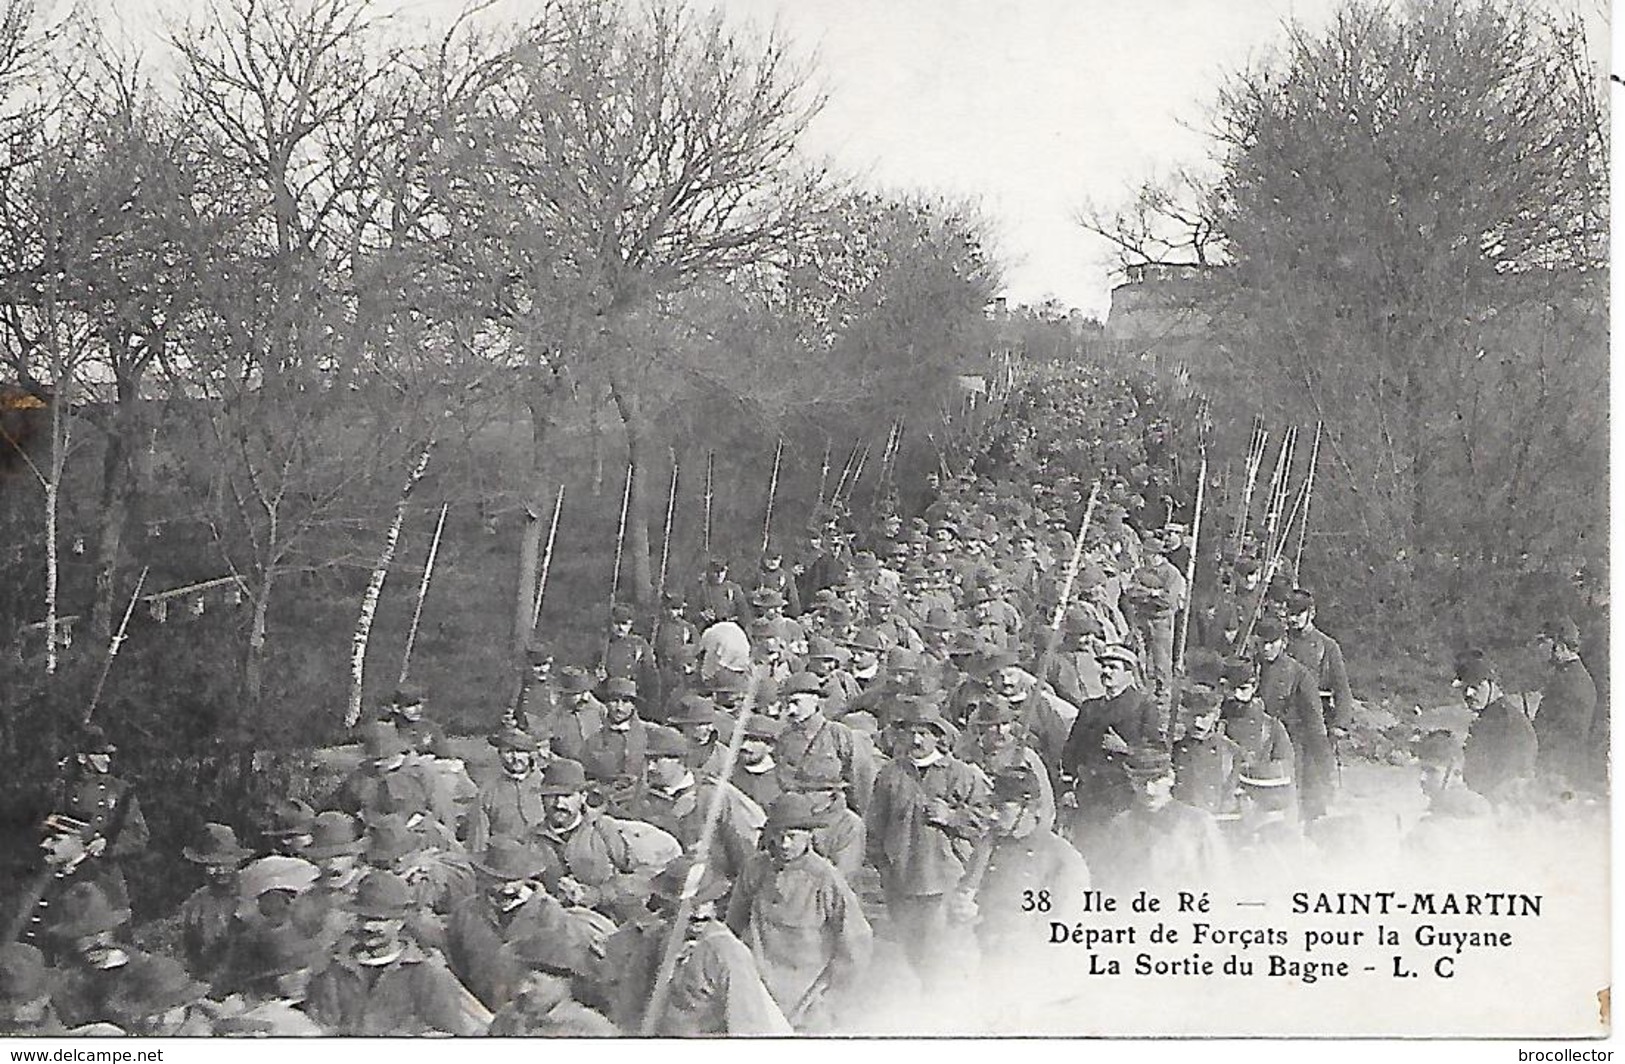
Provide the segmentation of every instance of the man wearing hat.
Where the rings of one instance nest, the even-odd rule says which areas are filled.
[[[846,669],[852,658],[851,650],[829,638],[816,634],[809,637],[806,670],[822,684],[826,699],[825,715],[837,719],[863,691],[856,678]],[[781,684],[780,694],[783,698],[786,692]]]
[[[1133,651],[1121,645],[1107,645],[1096,653],[1106,695],[1082,705],[1061,753],[1060,764],[1062,779],[1073,781],[1073,801],[1076,811],[1070,835],[1092,862],[1102,834],[1111,819],[1131,805],[1132,795],[1122,766],[1130,748],[1161,742],[1156,706],[1137,685],[1137,660]]]
[[[117,983],[109,993],[106,1005],[109,1020],[130,1035],[140,1037],[190,1037],[212,1034],[210,1015],[198,1007],[210,990],[208,984],[191,978],[180,963],[166,956],[148,954],[132,960],[126,977]]]
[[[1024,765],[1009,765],[992,774],[992,807],[995,813],[990,832],[978,844],[960,894],[974,899],[974,907],[960,901],[961,911],[977,914],[976,933],[984,962],[1028,957],[1035,944],[1044,940],[1048,920],[1068,920],[1090,884],[1089,869],[1079,851],[1041,822],[1045,773]],[[1039,891],[1047,891],[1053,906],[1045,913],[1022,905],[1025,898],[1038,896]]]
[[[674,591],[667,591],[663,597],[661,614],[657,620],[653,637],[655,660],[661,672],[662,689],[669,694],[680,682],[680,662],[693,656],[700,632],[687,616],[687,605],[681,594]]]
[[[313,931],[320,929],[330,940],[335,940],[349,929],[352,918],[351,902],[366,871],[362,856],[366,846],[360,822],[356,818],[337,810],[326,810],[316,816],[312,830],[313,842],[305,851],[305,857],[316,865],[317,877],[300,892],[298,911],[301,925]],[[246,883],[252,866],[245,873],[244,899],[252,902]],[[282,869],[267,869],[267,875],[273,871],[280,873]]]
[[[226,971],[238,901],[239,871],[253,854],[239,844],[234,831],[227,825],[206,822],[195,839],[183,848],[182,855],[189,862],[201,866],[206,881],[182,903],[179,912],[182,951],[188,968],[192,974],[212,984],[218,981]]]
[[[832,756],[809,758],[796,770],[786,775],[787,791],[806,795],[813,814],[821,820],[813,833],[813,849],[828,860],[851,884],[862,868],[866,853],[866,830],[863,818],[849,807],[846,800],[847,787],[839,760]]]
[[[1580,656],[1581,634],[1574,620],[1564,617],[1546,626],[1543,641],[1549,643],[1549,659],[1553,670],[1543,688],[1539,709],[1534,719],[1534,729],[1538,742],[1537,762],[1541,778],[1557,792],[1582,788],[1590,783],[1590,738],[1598,701],[1596,685]]]
[[[593,677],[582,669],[568,668],[561,673],[563,705],[545,738],[550,744],[551,753],[556,756],[578,759],[587,741],[603,727],[607,716],[606,708],[595,695]]]
[[[503,728],[489,738],[489,743],[497,750],[501,771],[486,777],[468,818],[467,847],[471,853],[483,853],[496,838],[525,839],[545,821],[540,789],[541,781],[540,752],[537,740],[526,732],[513,728]]]
[[[640,907],[647,897],[649,881],[682,851],[678,840],[656,826],[606,814],[588,804],[588,781],[581,763],[559,758],[547,766],[541,787],[547,823],[532,838],[558,882],[551,889],[569,905],[591,908],[621,918]]]
[[[1001,771],[1024,766],[1037,774],[1039,791],[1033,804],[1038,828],[1048,831],[1054,827],[1056,820],[1056,806],[1051,775],[1041,756],[1031,745],[1017,707],[1002,696],[988,693],[976,699],[971,708],[967,727],[956,745],[955,754],[979,768],[992,780]]]
[[[776,592],[784,599],[783,616],[793,619],[799,618],[802,612],[802,599],[794,575],[784,567],[783,550],[775,543],[770,543],[764,552],[754,580],[756,590],[766,589]]]
[[[1292,776],[1297,787],[1302,821],[1307,824],[1325,815],[1336,790],[1336,756],[1316,680],[1303,666],[1285,652],[1287,634],[1282,624],[1273,617],[1265,616],[1254,626],[1258,645],[1259,678],[1258,695],[1266,711],[1283,722],[1291,739],[1296,761]]]
[[[858,899],[840,872],[813,848],[814,832],[824,823],[805,794],[790,793],[772,803],[762,833],[763,850],[746,867],[730,897],[726,920],[730,928],[751,951],[764,984],[793,1026],[799,1031],[826,1030],[830,1021],[823,997],[831,988],[851,986],[868,966],[874,939]]]
[[[302,856],[304,850],[313,841],[311,832],[316,813],[308,803],[296,798],[281,797],[273,802],[266,825],[260,833],[268,850],[272,853],[295,857]]]
[[[1125,759],[1124,768],[1134,789],[1135,803],[1112,819],[1098,861],[1091,861],[1091,869],[1098,874],[1099,885],[1119,893],[1140,889],[1200,887],[1220,882],[1229,874],[1229,854],[1214,817],[1173,798],[1174,772],[1171,756],[1165,747],[1159,744],[1134,748]]]
[[[1164,557],[1170,545],[1162,537],[1152,536],[1145,541],[1146,561],[1136,572],[1124,592],[1132,622],[1147,656],[1146,678],[1152,698],[1158,704],[1160,725],[1165,735],[1172,734],[1170,718],[1173,706],[1173,643],[1176,614],[1186,605],[1188,592],[1183,575]]]
[[[748,676],[752,666],[751,644],[743,624],[733,619],[725,618],[709,623],[702,631],[698,640],[698,673],[702,682],[713,682],[725,674]]]
[[[754,623],[764,624],[769,634],[787,647],[805,642],[806,629],[797,620],[792,620],[786,611],[790,601],[780,589],[770,586],[759,586],[751,593],[750,602],[755,614]],[[793,588],[793,584],[787,578],[784,582]]]
[[[985,643],[1003,650],[1013,650],[1020,644],[1017,634],[1009,625],[1007,615],[999,608],[1004,605],[992,588],[984,585],[975,588],[966,599],[973,621],[972,633]]]
[[[602,780],[635,781],[642,778],[646,763],[647,738],[651,728],[638,714],[638,688],[633,679],[615,676],[604,683],[605,724],[584,743],[579,759],[590,778]]]
[[[576,936],[541,933],[534,933],[499,947],[498,964],[519,971],[518,980],[506,1003],[496,1013],[486,1034],[492,1037],[616,1037],[622,1034],[605,1016],[579,1000],[596,966],[590,947]]]
[[[411,747],[391,723],[375,722],[361,728],[362,760],[326,803],[329,808],[354,815],[369,812],[385,813],[398,810],[433,815],[437,798],[419,765],[410,762]]]
[[[440,724],[426,715],[426,690],[421,684],[406,683],[396,689],[389,704],[385,706],[379,718],[383,722],[393,725],[413,753],[432,755],[438,757],[447,756],[444,729]]]
[[[1221,699],[1219,693],[1207,687],[1192,687],[1183,694],[1185,718],[1189,722],[1185,735],[1174,744],[1172,752],[1176,775],[1174,797],[1188,805],[1207,811],[1222,821],[1235,816],[1241,750],[1238,744],[1226,736],[1221,717]]]
[[[33,945],[21,943],[0,945],[0,1035],[23,1036],[40,1035],[53,1036],[67,1034],[51,1001],[57,982],[57,973],[48,967],[40,950]]]
[[[703,774],[714,775],[721,772],[729,739],[732,734],[735,718],[721,710],[711,698],[698,693],[686,694],[668,717],[666,730],[675,730],[687,743],[687,758],[690,766]],[[645,769],[648,757],[645,753]]]
[[[354,929],[340,944],[332,963],[311,980],[305,1008],[316,1021],[336,1034],[355,1036],[409,1036],[429,1034],[474,1035],[483,1033],[491,1018],[489,1010],[456,978],[439,952],[416,942],[405,929],[417,906],[409,887],[399,875],[376,869],[364,877],[351,904],[355,919]]]
[[[849,798],[860,813],[867,809],[876,778],[874,750],[868,740],[842,721],[829,719],[823,708],[824,681],[809,673],[798,673],[788,678],[780,687],[780,696],[784,703],[783,726],[774,746],[774,759],[788,771],[796,771],[811,758],[834,758],[842,767],[842,774],[850,788]]]
[[[765,810],[784,792],[781,776],[781,767],[773,756],[774,746],[782,730],[782,724],[778,719],[754,712],[745,722],[745,734],[732,775],[734,785]]]
[[[656,826],[677,839],[686,852],[691,852],[704,832],[709,811],[720,790],[721,811],[715,823],[708,860],[726,878],[734,880],[757,848],[757,836],[766,814],[731,782],[697,772],[690,766],[688,746],[679,735],[664,730],[651,735],[647,750],[646,785],[626,808],[629,818]]]
[[[1305,588],[1295,588],[1287,595],[1285,605],[1285,623],[1290,637],[1285,651],[1315,677],[1319,694],[1324,704],[1329,728],[1334,734],[1334,739],[1344,734],[1353,718],[1353,697],[1340,644],[1315,626],[1316,610],[1314,595]]]
[[[609,640],[598,668],[600,676],[605,679],[624,679],[632,681],[637,689],[653,692],[657,688],[659,674],[656,656],[648,641],[634,631],[634,614],[631,605],[617,602],[612,611]]]
[[[1058,696],[1031,673],[1020,667],[1018,655],[1009,650],[989,649],[971,659],[972,680],[955,691],[954,704],[964,707],[963,711],[968,718],[968,699],[985,691],[1006,701],[1014,707],[1029,742],[1048,766],[1059,766],[1068,736],[1078,716],[1079,709]],[[965,751],[970,741],[966,739],[960,749]]]
[[[54,922],[49,930],[59,956],[60,983],[52,999],[62,1023],[72,1028],[95,1023],[118,1023],[109,1002],[132,977],[132,967],[147,956],[143,952],[116,944],[115,933],[128,919],[129,914],[115,909],[96,882],[85,880],[69,884],[54,907]]]
[[[1264,765],[1257,775],[1242,773],[1238,778],[1238,818],[1224,824],[1239,860],[1262,881],[1285,881],[1293,875],[1301,875],[1312,852],[1308,847],[1297,813],[1297,804],[1287,768],[1276,761]]]
[[[1461,778],[1463,750],[1462,739],[1449,730],[1437,729],[1418,736],[1413,742],[1412,751],[1419,763],[1418,784],[1427,803],[1427,809],[1405,840],[1407,849],[1433,857],[1446,853],[1470,853],[1483,844],[1482,826],[1493,815],[1493,808],[1489,800],[1467,787]]]
[[[535,933],[564,935],[568,920],[561,905],[544,888],[544,879],[551,877],[551,858],[544,852],[514,838],[498,838],[473,866],[478,875],[478,889],[453,907],[446,927],[445,955],[453,973],[493,1012],[501,1008],[524,973],[508,958],[504,965],[500,947]]]
[[[965,873],[964,858],[984,829],[989,787],[981,771],[951,755],[955,731],[928,700],[912,700],[899,704],[891,722],[896,755],[879,773],[865,817],[869,863],[879,871],[888,911],[911,965],[929,989],[938,985],[947,974],[942,964],[955,943],[948,921],[948,901]]]
[[[1456,685],[1460,687],[1464,705],[1473,715],[1466,737],[1461,776],[1467,787],[1495,803],[1516,802],[1525,797],[1528,786],[1535,777],[1538,745],[1535,730],[1522,706],[1511,701],[1500,689],[1489,661],[1480,652],[1467,654],[1457,664]]]
[[[526,671],[522,679],[522,686],[517,711],[504,713],[499,725],[516,729],[538,737],[550,735],[554,721],[562,709],[562,696],[558,679],[554,673],[555,653],[551,645],[539,640],[531,640],[525,648]]]
[[[114,909],[128,913],[131,904],[122,862],[145,851],[151,838],[142,808],[129,783],[112,773],[112,758],[118,749],[98,726],[90,723],[81,730],[74,767],[57,811],[68,820],[84,825],[71,832],[71,844],[65,848],[74,853],[75,879],[90,879],[98,885]]]
[[[411,891],[418,907],[408,927],[420,941],[438,945],[443,938],[443,919],[453,906],[474,892],[475,876],[470,860],[454,842],[425,829],[434,823],[428,819],[412,822],[400,813],[373,816],[367,823],[365,857],[370,868],[394,872],[402,877]]]

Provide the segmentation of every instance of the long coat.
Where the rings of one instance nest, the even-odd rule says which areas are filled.
[[[878,774],[873,798],[866,815],[867,846],[870,863],[878,869],[888,895],[925,896],[949,893],[960,884],[972,841],[981,833],[987,810],[990,786],[981,770],[947,755],[922,770],[906,757],[890,761]],[[946,808],[944,816],[933,816],[933,808],[939,800]]]
[[[841,766],[842,778],[849,788],[847,797],[861,814],[868,807],[875,784],[877,770],[873,748],[868,738],[842,722],[829,719],[819,710],[802,723],[784,719],[784,727],[775,744],[774,757],[787,773],[795,771],[810,759],[836,758]]]
[[[681,951],[672,977],[665,1010],[654,1033],[665,1036],[752,1035],[782,1035],[792,1033],[789,1022],[765,986],[750,950],[721,923],[709,922],[698,937]]]
[[[525,970],[500,947],[538,933],[563,934],[567,918],[560,904],[546,893],[538,891],[512,912],[503,912],[497,909],[483,893],[467,898],[454,908],[447,926],[445,955],[452,971],[487,1008],[495,1011],[505,1004]]]
[[[654,825],[613,818],[590,809],[576,828],[562,835],[543,827],[533,839],[553,863],[555,869],[588,889],[589,896],[582,903],[614,915],[615,909],[641,905],[647,897],[650,882],[682,851],[678,840]]]
[[[469,818],[467,846],[472,855],[483,854],[492,840],[500,838],[527,839],[546,822],[540,794],[541,772],[533,770],[522,777],[514,777],[505,772],[499,772],[489,777],[480,789]]]
[[[1543,691],[1541,703],[1534,720],[1534,730],[1538,740],[1538,762],[1542,773],[1564,781],[1582,780],[1587,777],[1590,756],[1589,738],[1597,704],[1597,691],[1591,676],[1580,660],[1557,664]]]
[[[1262,663],[1257,698],[1262,701],[1265,710],[1282,721],[1291,740],[1295,758],[1294,778],[1297,784],[1300,805],[1305,821],[1325,814],[1334,790],[1335,761],[1317,681],[1309,671],[1284,651],[1274,661]]]
[[[1305,631],[1294,636],[1286,648],[1287,653],[1306,668],[1316,679],[1317,692],[1329,692],[1332,700],[1332,715],[1328,722],[1330,727],[1347,728],[1352,719],[1353,709],[1353,698],[1343,654],[1338,642],[1311,624]]]
[[[812,850],[780,867],[771,854],[756,855],[733,890],[727,913],[728,926],[751,951],[764,984],[783,1011],[792,1014],[814,983],[824,976],[825,987],[842,987],[857,977],[868,964],[873,946],[873,933],[858,900],[845,878],[829,861]]]
[[[1536,769],[1538,745],[1535,729],[1522,707],[1503,696],[1488,704],[1469,725],[1464,750],[1462,779],[1472,791],[1490,798],[1497,797],[1524,780],[1532,778]]]

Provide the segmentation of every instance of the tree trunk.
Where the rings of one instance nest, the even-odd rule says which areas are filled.
[[[110,640],[118,607],[115,598],[121,543],[129,522],[131,500],[135,492],[135,471],[130,459],[139,424],[137,409],[139,381],[121,372],[117,380],[117,406],[107,433],[103,461],[99,527],[95,574],[95,589],[92,610],[92,635],[97,645],[106,645]]]
[[[243,695],[240,706],[240,718],[244,734],[249,734],[261,718],[260,709],[263,697],[263,672],[268,610],[275,580],[273,567],[268,563],[263,567],[258,589],[254,592],[253,614],[242,673],[242,687]]]
[[[628,445],[631,488],[627,519],[625,558],[630,564],[630,579],[629,586],[632,598],[641,605],[648,606],[652,600],[654,583],[650,544],[649,521],[651,510],[648,486],[650,431],[638,394],[618,377],[612,380],[611,391],[625,429]]]

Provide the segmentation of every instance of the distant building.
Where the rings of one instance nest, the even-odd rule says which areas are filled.
[[[1127,281],[1112,290],[1110,310],[1105,325],[1106,340],[1147,346],[1163,342],[1175,343],[1211,336],[1212,317],[1200,307],[1201,294],[1212,268],[1196,266],[1139,266],[1127,270]]]

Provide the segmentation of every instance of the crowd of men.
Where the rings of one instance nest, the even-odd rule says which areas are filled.
[[[179,909],[172,952],[135,947],[121,861],[149,845],[139,800],[113,773],[116,746],[93,727],[79,741],[78,771],[46,829],[45,870],[0,958],[0,1033],[457,1035],[772,1034],[849,1030],[881,938],[923,994],[1040,951],[1049,921],[1089,887],[1205,889],[1240,867],[1310,859],[1317,823],[1333,811],[1354,703],[1340,644],[1317,626],[1315,598],[1244,541],[1199,547],[1206,568],[1189,587],[1194,469],[1176,426],[1197,424],[1195,412],[1146,383],[1058,369],[1019,393],[974,468],[883,500],[871,526],[858,528],[844,505],[822,506],[791,561],[775,546],[740,573],[719,557],[687,593],[668,593],[651,619],[619,606],[601,659],[563,663],[546,644],[529,648],[529,682],[488,738],[490,757],[457,756],[421,688],[405,688],[359,734],[361,762],[329,795],[281,801],[247,843],[228,825],[207,822],[181,855],[203,882]],[[1579,632],[1569,620],[1550,627],[1553,676],[1536,715],[1502,691],[1486,655],[1464,654],[1456,676],[1474,720],[1465,737],[1431,732],[1416,745],[1431,822],[1485,816],[1586,784],[1594,754],[1596,689],[1578,656]]]

